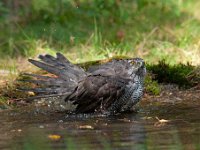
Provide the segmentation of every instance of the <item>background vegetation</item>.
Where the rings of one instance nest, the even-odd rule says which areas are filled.
[[[74,62],[79,62],[93,60],[102,59],[118,55],[139,56],[145,58],[148,63],[156,63],[160,60],[165,59],[168,63],[173,64],[180,62],[184,63],[189,62],[195,65],[200,64],[200,8],[200,1],[195,0],[131,0],[56,0],[5,0],[0,1],[0,52],[1,58],[7,59],[11,57],[8,62],[14,61],[13,58],[26,57],[34,57],[41,53],[54,53],[58,51],[62,52],[70,58]]]
[[[196,0],[105,0],[19,0],[1,0],[0,3],[0,100],[16,99],[23,96],[17,94],[16,87],[21,85],[12,84],[21,72],[36,71],[36,67],[32,67],[27,61],[27,57],[37,57],[38,54],[61,52],[65,55],[74,63],[78,63],[106,59],[113,57],[141,57],[145,59],[147,63],[147,69],[154,74],[146,78],[146,90],[151,93],[159,95],[160,89],[157,82],[174,83],[184,87],[196,85],[200,82],[200,72],[198,67],[195,71],[194,65],[200,65],[200,1]],[[151,80],[156,79],[156,81]]]

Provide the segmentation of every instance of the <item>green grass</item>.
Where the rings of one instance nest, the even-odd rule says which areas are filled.
[[[145,85],[144,83],[145,87],[145,92],[152,95],[159,95],[161,91],[161,88],[157,81],[156,81],[152,79],[152,75],[148,74],[147,75],[145,79]]]
[[[180,62],[185,63],[190,62],[195,65],[200,64],[199,60],[200,54],[199,50],[200,42],[200,19],[198,16],[200,2],[196,0],[184,1],[160,0],[162,1],[151,0],[121,1],[109,0],[106,4],[103,0],[91,1],[82,0],[80,1],[63,1],[61,6],[58,1],[46,0],[41,2],[41,0],[34,0],[30,5],[21,8],[15,16],[19,19],[16,21],[9,21],[8,11],[2,5],[0,11],[5,15],[2,19],[0,38],[2,42],[0,44],[0,53],[2,57],[34,57],[40,53],[55,53],[55,51],[60,51],[66,54],[72,61],[77,63],[86,61],[102,59],[117,55],[138,56],[143,57],[148,63],[156,63],[160,60],[165,59],[168,63],[173,64]],[[29,8],[28,12],[25,10]]]

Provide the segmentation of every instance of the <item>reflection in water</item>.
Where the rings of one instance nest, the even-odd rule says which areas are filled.
[[[199,104],[191,105],[186,104],[168,105],[167,104],[156,106],[158,105],[151,105],[145,104],[138,113],[126,114],[111,117],[83,116],[65,116],[61,113],[36,113],[33,111],[24,110],[24,112],[9,112],[2,112],[0,120],[1,124],[0,133],[0,149],[76,149],[125,149],[129,150],[131,149],[135,150],[152,149],[170,149],[174,150],[183,149],[200,149],[200,121],[199,112],[200,114]],[[154,118],[156,117],[167,120],[165,123]]]

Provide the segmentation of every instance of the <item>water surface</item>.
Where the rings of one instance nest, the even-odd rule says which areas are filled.
[[[175,103],[155,102],[144,101],[140,105],[136,114],[135,112],[108,117],[85,115],[66,115],[65,113],[61,113],[37,110],[34,108],[26,108],[18,110],[6,111],[1,112],[0,120],[1,124],[0,131],[0,149],[25,150],[56,149],[93,149],[97,150],[104,149],[144,150],[148,149],[153,150],[159,149],[166,150],[180,150],[184,149],[195,150],[200,150],[200,105],[199,101],[187,103],[183,101]]]

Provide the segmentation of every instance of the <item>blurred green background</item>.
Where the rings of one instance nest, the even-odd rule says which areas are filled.
[[[132,57],[136,56],[143,57],[148,63],[156,63],[160,60],[166,59],[167,63],[174,64],[181,62],[185,63],[189,62],[194,65],[200,64],[200,0],[108,0],[19,0],[0,0],[0,52],[1,60],[6,60],[31,57],[35,57],[41,53],[48,53],[53,54],[57,51],[64,53],[70,60],[76,63],[86,61],[97,60],[115,56],[128,56]]]

